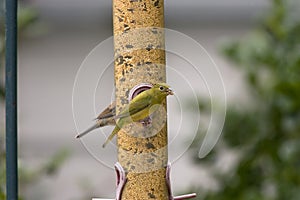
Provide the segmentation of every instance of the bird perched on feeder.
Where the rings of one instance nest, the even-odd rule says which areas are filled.
[[[82,133],[76,136],[76,138],[79,138],[93,130],[97,128],[102,127],[108,125],[116,125],[114,129],[103,145],[104,148],[110,140],[117,134],[122,127],[133,122],[137,122],[142,120],[148,117],[158,109],[158,106],[153,106],[157,104],[162,104],[164,99],[169,95],[173,95],[173,92],[169,85],[162,83],[153,84],[153,87],[149,89],[142,92],[132,99],[121,111],[118,115],[115,115],[115,103],[113,103],[102,112],[97,118],[96,124],[88,129]]]

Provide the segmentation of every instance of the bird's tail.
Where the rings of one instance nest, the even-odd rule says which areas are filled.
[[[104,149],[105,147],[112,139],[115,135],[119,132],[120,128],[117,124],[114,129],[105,142],[102,146]]]
[[[97,122],[96,124],[92,126],[83,132],[75,136],[75,138],[80,138],[88,133],[93,130],[99,127],[99,125]]]

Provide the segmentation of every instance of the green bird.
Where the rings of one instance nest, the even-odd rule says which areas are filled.
[[[106,112],[104,111],[114,110],[115,113],[115,109],[105,109],[97,118],[97,123],[93,126],[76,137],[78,138],[97,128],[101,127],[101,124],[103,124],[103,120],[105,121],[114,119],[116,126],[103,145],[104,148],[108,143],[124,126],[133,122],[138,122],[146,118],[156,111],[159,106],[153,106],[157,104],[162,104],[164,99],[169,95],[173,95],[173,92],[169,85],[162,83],[153,84],[153,87],[149,89],[142,92],[132,99],[121,111],[118,115],[114,116],[112,112]]]

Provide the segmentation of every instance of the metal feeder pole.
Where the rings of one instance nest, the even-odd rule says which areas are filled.
[[[18,200],[18,168],[17,159],[18,155],[17,140],[18,142],[17,135],[17,0],[6,0],[5,4],[6,6],[6,70],[5,83],[6,87],[5,91],[6,107],[6,182],[7,200]]]

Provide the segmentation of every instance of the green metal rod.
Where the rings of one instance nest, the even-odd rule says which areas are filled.
[[[17,0],[6,0],[6,52],[6,80],[5,84],[6,113],[6,178],[7,200],[18,200],[18,166],[17,162],[18,158],[17,135],[17,4]]]

